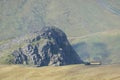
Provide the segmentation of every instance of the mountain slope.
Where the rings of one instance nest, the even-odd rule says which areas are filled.
[[[57,26],[61,29],[65,31],[65,34],[66,32],[68,36],[82,36],[88,34],[92,34],[90,33],[105,31],[107,30],[120,29],[120,16],[116,14],[119,14],[119,10],[120,6],[119,5],[120,1],[118,0],[112,1],[114,0],[91,0],[93,1],[87,0],[63,0],[65,1],[57,0],[19,0],[21,1],[17,0],[0,0],[0,40],[1,40],[13,37],[20,35],[25,35],[23,34],[33,31],[37,31],[35,30],[42,28],[40,27],[52,25]],[[75,34],[74,32],[75,30]]]
[[[72,43],[74,48],[79,55],[80,55],[83,60],[90,61],[98,60],[102,61],[103,64],[109,64],[116,63],[120,63],[120,57],[119,59],[120,54],[119,51],[120,47],[119,43],[120,45],[120,31],[118,30],[111,30],[113,31],[108,31],[97,33],[91,34],[86,36],[80,37],[75,37],[77,38],[73,37],[70,40],[71,44]]]
[[[40,79],[45,80],[82,80],[80,79],[85,80],[120,80],[120,74],[119,76],[120,72],[120,65],[111,65],[97,66],[93,66],[95,67],[91,66],[77,65],[73,65],[58,67],[47,67],[37,68],[31,67],[17,66],[13,65],[9,66],[1,65],[0,68],[0,80],[42,80]]]
[[[12,1],[6,0],[0,0],[0,50],[1,56],[3,52],[4,53],[6,54],[10,52],[18,47],[23,45],[16,45],[16,43],[23,43],[21,42],[25,40],[22,36],[19,40],[19,38],[14,41],[12,39],[19,35],[26,35],[26,37],[28,37],[26,34],[33,32],[37,30],[40,30],[40,28],[45,26],[46,25],[54,25],[58,27],[64,31],[69,37],[80,37],[84,36],[83,39],[77,39],[74,41],[78,43],[73,44],[73,47],[75,44],[75,49],[80,53],[78,54],[83,54],[82,56],[90,57],[85,55],[82,53],[91,54],[95,54],[91,56],[91,57],[96,59],[101,58],[101,53],[110,59],[106,60],[109,63],[119,62],[119,41],[119,33],[117,35],[115,31],[118,30],[117,32],[119,32],[120,28],[120,15],[119,17],[120,9],[119,11],[120,5],[120,0],[91,0],[93,1],[87,0],[63,0],[65,1],[57,0],[20,0],[22,1],[16,0],[17,1],[11,0]],[[100,33],[108,31],[106,32],[109,32],[105,35]],[[7,46],[7,45],[11,45],[12,46]],[[115,36],[112,34],[116,34]],[[80,45],[82,45],[82,49],[81,47]],[[87,50],[86,47],[83,46],[87,46]],[[110,31],[114,30],[113,32]],[[3,50],[6,49],[7,47],[7,50]],[[95,56],[99,56],[97,57],[96,58]]]

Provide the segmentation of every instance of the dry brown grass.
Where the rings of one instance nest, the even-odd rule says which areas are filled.
[[[96,66],[91,66],[77,65],[73,65],[57,67],[49,66],[51,67],[43,67],[37,68],[33,67],[29,67],[14,65],[1,65],[0,68],[0,80],[120,80],[120,65],[112,65]]]

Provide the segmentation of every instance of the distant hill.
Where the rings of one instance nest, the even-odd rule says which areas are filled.
[[[23,35],[32,31],[33,32],[37,30],[46,25],[49,26],[53,25],[58,27],[66,32],[69,37],[77,36],[81,36],[97,32],[101,32],[103,31],[116,29],[120,29],[120,4],[119,6],[120,2],[119,0],[91,0],[93,1],[87,0],[63,0],[65,1],[57,0],[14,0],[0,0],[0,40],[6,39],[17,36],[22,35]]]

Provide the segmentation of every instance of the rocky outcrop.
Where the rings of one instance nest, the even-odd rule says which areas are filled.
[[[37,35],[33,38],[26,41],[28,41],[26,46],[22,47],[17,50],[16,49],[13,53],[14,58],[15,56],[14,63],[17,64],[24,64],[40,66],[46,66],[50,65],[59,66],[63,65],[76,64],[83,63],[83,62],[74,50],[68,41],[66,36],[64,32],[57,28],[53,27],[44,27],[40,32],[36,32]]]

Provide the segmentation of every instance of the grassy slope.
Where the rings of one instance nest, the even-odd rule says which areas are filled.
[[[29,67],[18,66],[12,65],[7,66],[3,65],[5,66],[0,66],[0,80],[120,80],[120,74],[119,76],[120,72],[120,65],[115,65],[107,66],[109,65],[99,66],[93,66],[95,67],[91,66],[77,65],[73,65],[58,67],[43,67],[39,68]]]
[[[120,53],[119,54],[120,50],[120,31],[118,30],[115,30],[111,31],[107,31],[99,33],[91,34],[86,36],[74,38],[73,38],[69,41],[72,43],[74,48],[78,53],[81,57],[82,58],[85,60],[93,60],[93,58],[95,58],[99,59],[103,61],[103,63],[120,63],[120,57],[119,59]],[[89,57],[90,55],[90,59]]]
[[[61,28],[62,29],[66,32],[68,36],[81,36],[92,33],[102,31],[116,29],[120,29],[120,25],[119,20],[120,22],[120,16],[115,14],[109,10],[105,8],[104,7],[99,1],[100,0],[91,0],[93,1],[87,0],[63,0],[65,1],[57,0],[19,0],[21,1],[17,0],[0,0],[0,39],[2,39],[14,36],[18,36],[18,35],[27,33],[29,31],[34,30],[38,30],[42,27],[40,26],[49,25],[54,25]],[[108,6],[110,4],[111,6],[116,8],[119,9],[119,3],[120,1],[118,0],[112,1],[114,0],[104,0],[108,2]]]

